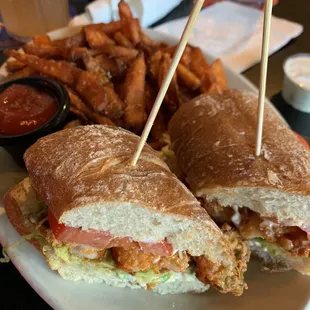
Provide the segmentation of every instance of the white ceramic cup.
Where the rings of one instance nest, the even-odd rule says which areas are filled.
[[[310,113],[310,54],[302,53],[291,56],[285,60],[283,67],[284,73],[284,79],[282,93],[283,97],[287,103],[296,109],[302,112]]]

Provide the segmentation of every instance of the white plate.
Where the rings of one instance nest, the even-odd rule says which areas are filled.
[[[310,310],[310,278],[294,272],[290,272],[278,274],[270,274],[260,273],[257,262],[252,262],[246,275],[249,288],[242,296],[237,298],[230,294],[221,294],[212,289],[208,292],[203,294],[186,294],[161,296],[142,290],[135,290],[110,287],[104,284],[88,284],[81,282],[64,281],[57,273],[50,270],[46,264],[42,255],[26,241],[20,247],[10,249],[8,253],[12,261],[23,276],[42,298],[55,309],[91,310],[100,309],[116,310],[121,309],[133,310],[146,309],[189,309],[194,310],[205,309],[220,310],[233,308],[239,310],[246,309],[257,310],[272,309],[291,310],[306,309]],[[18,168],[6,152],[0,147],[0,197],[13,185],[25,177],[25,172]],[[2,205],[0,205],[0,241],[4,247],[15,242],[21,238],[7,219]],[[230,87],[256,92],[256,88],[243,77],[226,68],[226,73]],[[153,38],[172,44],[176,43],[174,38],[148,30],[148,34]],[[52,33],[53,38],[65,37],[68,33],[68,29],[62,29]],[[3,67],[1,73],[6,74]]]

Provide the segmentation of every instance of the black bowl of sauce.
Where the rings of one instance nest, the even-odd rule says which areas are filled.
[[[69,114],[70,102],[69,96],[65,88],[56,82],[50,79],[39,77],[30,77],[14,80],[0,85],[0,145],[6,149],[18,164],[24,165],[23,159],[23,155],[26,149],[40,138],[51,133],[61,129],[64,125]]]

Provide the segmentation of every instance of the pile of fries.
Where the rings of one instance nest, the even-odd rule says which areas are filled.
[[[77,117],[68,126],[94,123],[120,126],[140,134],[144,126],[153,104],[158,91],[170,66],[176,46],[168,46],[164,43],[155,42],[142,31],[139,20],[134,18],[128,5],[124,0],[118,4],[120,20],[104,24],[94,24],[83,27],[79,33],[65,39],[52,41],[48,36],[35,36],[31,42],[23,47],[23,52],[12,50],[5,51],[7,55],[12,57],[7,63],[7,69],[11,72],[6,80],[36,75],[44,76],[55,79],[66,87],[71,99],[71,112]],[[212,64],[208,64],[200,48],[194,47],[188,45],[185,50],[151,132],[149,143],[156,149],[162,148],[165,143],[163,136],[166,131],[169,120],[175,111],[183,104],[200,94],[220,91],[227,88],[227,84],[221,60],[217,59]]]

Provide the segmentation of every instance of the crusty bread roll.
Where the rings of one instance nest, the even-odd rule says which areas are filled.
[[[261,156],[255,158],[256,127],[257,121],[257,97],[242,91],[234,90],[228,90],[222,93],[214,95],[202,95],[182,106],[172,118],[169,127],[173,148],[175,152],[180,166],[185,173],[187,182],[195,196],[207,195],[208,200],[217,199],[220,205],[230,205],[246,206],[265,217],[276,218],[282,223],[300,226],[310,225],[310,153],[270,106],[266,105]]]
[[[295,269],[306,274],[310,274],[310,259],[307,254],[309,246],[310,220],[310,153],[280,117],[268,104],[265,108],[262,150],[260,157],[255,156],[256,131],[257,123],[257,97],[243,91],[235,90],[228,90],[217,94],[200,96],[183,105],[174,115],[170,121],[169,128],[172,144],[172,148],[176,155],[178,163],[184,173],[187,182],[194,195],[203,199],[204,205],[216,221],[221,218],[225,222],[230,213],[230,219],[238,227],[243,220],[240,216],[238,208],[248,208],[255,212],[252,218],[259,215],[263,227],[259,228],[272,233],[271,237],[277,238],[277,248],[272,248],[270,253],[281,253],[274,256],[266,255],[267,248],[276,244],[253,247],[253,244],[259,244],[259,240],[250,243],[253,250],[270,265],[270,269]],[[306,240],[298,246],[303,253],[299,256],[292,254],[280,246],[292,248],[293,244],[285,234],[283,227],[298,226],[301,230],[299,234],[306,234]],[[263,236],[257,230],[260,224],[257,218],[252,227],[247,223],[247,231],[252,230],[251,237],[240,229],[242,235],[247,239]],[[284,232],[278,238],[279,228]],[[294,240],[300,238],[295,234]],[[249,215],[245,215],[246,221]]]
[[[216,277],[209,282],[223,292],[232,292],[239,296],[246,286],[243,276],[248,258],[247,250],[241,255],[230,241],[215,224],[188,189],[175,177],[153,149],[148,146],[145,147],[136,166],[131,166],[129,162],[138,144],[139,137],[123,129],[98,125],[93,125],[66,129],[42,138],[27,150],[24,157],[32,186],[54,215],[58,222],[70,227],[77,227],[85,231],[92,229],[109,233],[116,238],[129,237],[138,242],[156,243],[165,240],[172,245],[174,251],[185,251],[193,257],[204,256],[212,266],[216,266]],[[15,188],[6,195],[6,206],[8,214],[12,213],[12,198]],[[52,267],[65,277],[75,279],[74,275],[70,276],[57,267]],[[177,290],[172,284],[171,291],[185,291],[184,286],[179,284]],[[14,226],[19,230],[18,221],[11,218]],[[207,286],[199,287],[190,280],[198,290],[205,290]],[[46,256],[48,251],[43,251]],[[184,285],[190,290],[190,286]],[[159,290],[165,291],[164,287]]]

